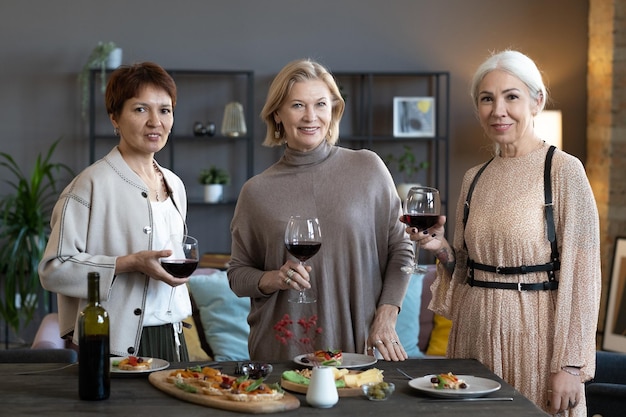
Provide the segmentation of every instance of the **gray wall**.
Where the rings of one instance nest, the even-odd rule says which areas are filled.
[[[586,104],[587,24],[588,1],[580,0],[437,0],[319,0],[315,1],[263,0],[179,0],[90,1],[84,0],[25,0],[3,2],[0,6],[0,117],[2,129],[2,151],[10,153],[28,170],[39,150],[46,149],[55,138],[64,136],[57,157],[78,171],[88,164],[87,127],[80,115],[80,97],[76,76],[97,41],[114,41],[124,49],[124,63],[147,60],[155,61],[167,68],[212,69],[250,69],[256,74],[256,114],[260,112],[270,79],[287,61],[306,56],[316,58],[334,71],[451,71],[451,144],[450,151],[451,207],[455,207],[463,171],[489,157],[488,145],[474,116],[468,93],[468,83],[475,67],[492,51],[509,47],[522,50],[534,58],[545,72],[555,107],[564,110],[564,149],[585,161]],[[263,125],[256,125],[255,172],[260,172],[277,158],[276,151],[261,147]],[[199,187],[194,181],[187,180],[187,187]],[[1,184],[0,195],[8,189]]]

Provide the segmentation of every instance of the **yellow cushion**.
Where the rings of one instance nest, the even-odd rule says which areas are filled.
[[[198,335],[197,330],[192,317],[190,316],[183,321],[190,324],[194,327],[191,328],[183,327],[183,332],[189,355],[190,361],[205,361],[211,359],[201,347],[200,340]]]
[[[444,356],[446,355],[448,339],[452,323],[451,321],[439,315],[435,314],[434,319],[434,325],[428,345],[426,353],[427,355],[438,356]]]

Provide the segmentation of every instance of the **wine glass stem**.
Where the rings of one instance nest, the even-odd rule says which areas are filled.
[[[168,301],[168,306],[166,314],[169,316],[172,314],[172,308],[171,310],[173,298],[175,289],[175,287],[172,287],[170,294],[169,303]]]
[[[426,268],[419,265],[419,252],[420,248],[418,242],[413,242],[414,248],[414,271],[417,272],[425,272]]]
[[[304,288],[303,288],[299,290],[299,297],[298,295],[299,300],[298,301],[302,303],[303,302],[304,302],[306,297],[305,294],[306,289]],[[306,269],[306,263],[302,261],[300,263],[302,267]]]

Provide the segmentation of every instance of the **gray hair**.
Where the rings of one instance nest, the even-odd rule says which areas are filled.
[[[472,80],[470,92],[475,110],[478,109],[478,93],[479,86],[486,75],[495,70],[501,70],[506,72],[522,81],[527,86],[531,98],[539,103],[538,113],[543,110],[548,99],[547,90],[543,81],[542,74],[532,59],[520,52],[512,50],[506,50],[501,52],[493,54],[479,66],[474,75]]]

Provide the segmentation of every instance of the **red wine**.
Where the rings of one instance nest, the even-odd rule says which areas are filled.
[[[108,335],[88,335],[79,337],[79,395],[82,400],[97,400],[108,399],[110,392],[110,384],[109,339]]]
[[[169,273],[175,277],[180,278],[185,278],[190,276],[196,269],[198,265],[198,261],[189,259],[175,259],[173,260],[161,260],[161,264],[164,269]]]
[[[110,393],[110,358],[109,335],[110,329],[108,312],[99,302],[99,274],[95,272],[88,272],[88,303],[80,313],[78,321],[79,361],[79,397],[83,400],[103,400],[108,398]]]
[[[298,259],[303,262],[316,254],[320,250],[321,246],[321,242],[308,242],[304,243],[287,243],[286,247],[289,253]]]
[[[420,230],[424,230],[429,228],[433,226],[437,223],[439,215],[435,214],[406,214],[401,217],[401,221],[411,227],[415,227]]]

